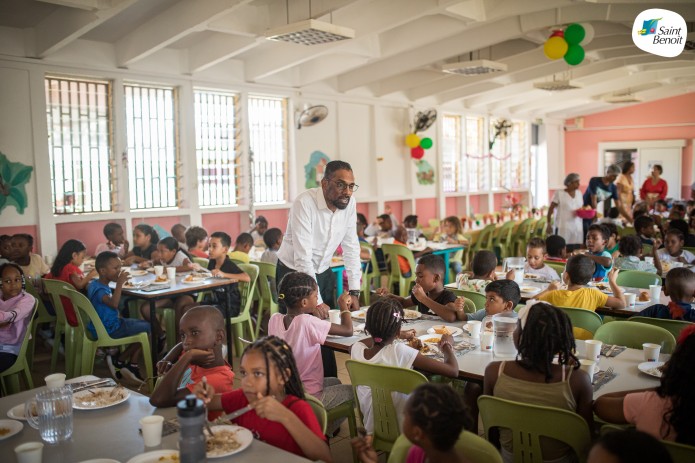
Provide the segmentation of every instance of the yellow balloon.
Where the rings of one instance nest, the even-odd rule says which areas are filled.
[[[567,43],[563,37],[550,37],[544,45],[544,52],[545,56],[552,60],[560,59],[567,53],[568,47]]]
[[[405,142],[408,147],[413,148],[417,147],[420,143],[420,139],[416,134],[412,133],[406,136]]]

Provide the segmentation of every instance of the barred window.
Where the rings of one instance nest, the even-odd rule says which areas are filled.
[[[287,177],[286,173],[288,152],[287,129],[287,99],[262,96],[248,96],[248,111],[250,139],[250,148],[253,154],[252,174],[253,178],[253,200],[255,204],[281,203],[287,200]]]
[[[238,160],[239,124],[238,95],[230,93],[198,90],[194,92],[195,106],[196,147],[199,205],[204,206],[213,206],[234,205],[238,204],[239,180],[241,178]]]
[[[63,214],[105,212],[111,211],[113,206],[112,191],[112,155],[110,111],[111,101],[110,85],[107,81],[86,80],[52,77],[45,77],[46,104],[53,210],[54,214]]]
[[[175,108],[175,93],[173,88],[168,87],[125,84],[127,143],[130,201],[130,209],[145,209],[178,207],[177,173],[178,169],[177,142]]]
[[[463,174],[461,154],[461,117],[454,115],[444,115],[443,121],[442,168],[442,180],[444,192],[456,192],[465,190],[465,176]]]
[[[528,143],[527,123],[520,121],[514,121],[512,127],[510,145],[510,149],[511,159],[510,163],[511,173],[511,188],[518,189],[529,188],[530,166],[530,155]]]
[[[485,136],[485,119],[482,117],[466,117],[465,124],[466,135],[465,140],[465,146],[466,166],[468,182],[468,191],[473,192],[479,192],[489,190],[489,172],[488,151],[486,146],[487,140]]]

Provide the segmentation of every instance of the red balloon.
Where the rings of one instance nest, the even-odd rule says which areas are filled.
[[[415,159],[421,159],[424,155],[424,150],[422,147],[418,146],[417,147],[411,148],[411,157]]]
[[[563,37],[564,39],[564,31],[562,30],[554,30],[551,35],[550,38],[555,37]]]

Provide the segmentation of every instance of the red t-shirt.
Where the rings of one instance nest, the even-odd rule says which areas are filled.
[[[81,279],[84,275],[80,268],[71,263],[67,263],[63,268],[60,274],[56,277],[49,273],[46,278],[63,281],[74,287],[74,286],[70,277],[73,274],[77,274]],[[61,296],[62,305],[65,313],[66,319],[71,326],[78,326],[77,316],[73,306],[69,298]]]
[[[207,383],[211,385],[217,393],[225,393],[233,390],[234,373],[228,363],[225,362],[225,365],[211,368],[204,368],[193,364],[189,365],[190,373],[190,382],[184,386],[192,392],[196,384],[202,382],[202,378],[206,377]],[[212,421],[221,416],[224,412],[208,410],[208,420]]]
[[[261,418],[252,410],[235,419],[235,423],[250,430],[256,438],[269,444],[297,455],[305,457],[301,449],[284,426],[280,423]],[[281,403],[289,409],[316,435],[325,441],[320,425],[311,407],[307,402],[289,394]],[[246,406],[249,403],[241,388],[222,395],[221,400],[223,408],[227,414]]]
[[[411,271],[410,265],[409,264],[408,259],[402,256],[398,256],[398,258],[400,270],[402,274],[406,274]],[[400,245],[406,247],[407,247],[407,245],[397,240],[394,240],[393,244]]]
[[[190,252],[188,253],[196,257],[205,258],[209,258],[208,252],[207,254],[206,252],[196,249],[195,249],[187,251]]]

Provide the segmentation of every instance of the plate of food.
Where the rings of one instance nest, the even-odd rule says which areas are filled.
[[[651,302],[650,293],[647,291],[640,291],[637,296],[635,300],[635,304],[640,305],[646,304]]]
[[[542,277],[538,275],[532,274],[524,274],[524,279],[535,280],[542,279]]]
[[[144,281],[138,282],[134,282],[131,280],[129,280],[124,283],[123,288],[128,289],[139,289],[147,286],[151,283],[149,282]]]
[[[200,275],[196,274],[190,274],[181,280],[183,284],[199,284],[205,281],[209,276]]]
[[[73,394],[73,408],[79,410],[94,410],[106,408],[117,405],[126,401],[130,397],[130,392],[126,389],[120,386],[113,387],[104,387],[92,388],[79,391]]]
[[[218,458],[232,455],[242,451],[251,445],[253,438],[253,434],[248,429],[234,425],[216,425],[211,427],[213,433],[212,437],[205,431],[206,439],[206,458]]]
[[[143,276],[147,275],[147,271],[146,270],[138,269],[130,269],[130,271],[129,271],[131,276]]]
[[[160,285],[168,284],[170,282],[169,281],[166,275],[162,275],[157,277],[152,281],[151,280],[151,284]]]
[[[645,362],[638,364],[638,368],[641,372],[646,374],[657,378],[661,378],[662,372],[660,368],[666,363],[664,362],[659,361],[655,362]]]
[[[25,408],[25,404],[19,404],[7,411],[7,416],[14,420],[19,420],[26,421]],[[34,403],[32,406],[32,416],[38,416]]]
[[[366,315],[368,308],[367,309],[366,307],[359,310],[355,311],[351,313],[351,317],[358,320],[362,320],[362,321],[366,320]]]
[[[436,355],[439,351],[438,344],[441,338],[441,335],[433,334],[429,334],[413,338],[407,341],[407,344],[411,347],[418,350],[421,354],[426,355]]]
[[[422,315],[419,311],[407,309],[404,310],[404,315],[406,320],[412,320],[419,319]]]
[[[14,420],[2,419],[0,422],[0,440],[6,439],[18,433],[23,429],[24,425],[19,421]]]
[[[127,461],[127,463],[178,463],[180,462],[178,450],[156,450],[154,451],[146,452],[136,456]]]
[[[460,335],[464,332],[461,328],[453,326],[443,325],[435,325],[427,330],[427,333],[432,334],[437,334],[439,335],[448,334],[455,337]]]
[[[524,294],[530,294],[530,295],[539,293],[541,290],[541,288],[533,286],[521,286],[520,288],[520,292]]]

